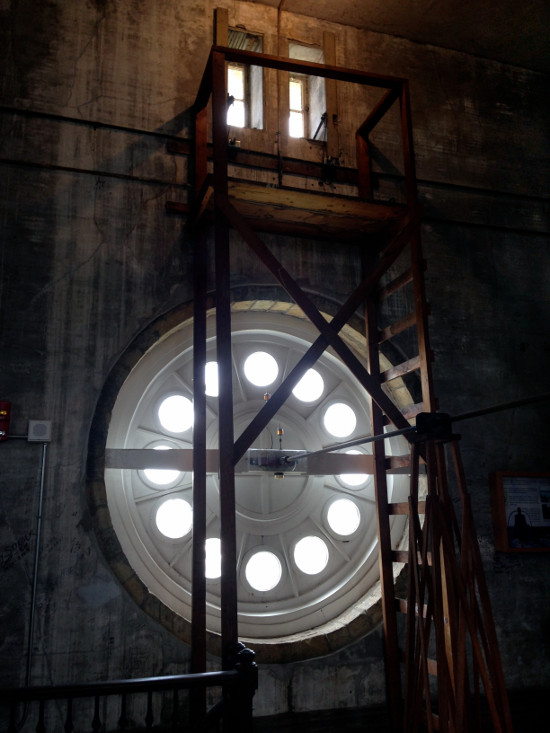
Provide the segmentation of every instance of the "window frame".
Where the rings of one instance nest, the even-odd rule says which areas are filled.
[[[256,66],[238,62],[229,62],[227,68],[227,76],[229,76],[229,69],[243,69],[243,99],[235,97],[238,102],[243,102],[244,112],[244,125],[231,124],[229,120],[229,107],[227,123],[228,127],[240,130],[253,130],[264,131],[265,125],[265,96],[264,91],[265,83],[263,67]],[[264,54],[264,34],[245,31],[240,28],[228,28],[227,47],[248,51],[253,51]],[[231,94],[228,81],[228,96]]]
[[[299,74],[291,74],[289,77],[289,137],[296,139],[308,139],[309,123],[309,86],[307,76]],[[291,84],[299,84],[301,91],[301,108],[293,108],[291,102],[292,97],[291,90]],[[293,135],[291,131],[292,129],[292,113],[301,115],[301,121],[302,135]]]
[[[234,99],[233,105],[236,102],[242,102],[243,106],[244,125],[236,125],[230,121],[231,105],[228,104],[227,115],[227,126],[241,129],[249,127],[250,113],[250,101],[249,68],[244,64],[233,62],[229,62],[227,69],[227,79],[228,89],[227,87],[228,96],[232,96]],[[243,94],[242,98],[234,95],[229,83],[229,70],[237,70],[242,72],[242,80]]]

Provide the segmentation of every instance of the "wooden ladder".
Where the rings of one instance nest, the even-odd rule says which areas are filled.
[[[402,414],[416,426],[406,436],[411,444],[409,501],[391,504],[388,500],[386,441],[378,440],[373,445],[388,697],[393,731],[486,731],[489,718],[495,731],[512,731],[511,721],[494,624],[457,439],[452,433],[450,417],[436,413],[427,325],[428,309],[425,297],[422,255],[418,230],[413,230],[406,247],[390,265],[375,288],[371,289],[366,301],[366,340],[370,375],[383,385],[398,378],[406,380],[413,393],[413,403],[401,407]],[[408,514],[408,550],[394,550],[390,532],[393,515]],[[456,517],[447,479],[446,445],[452,456],[457,491],[461,507],[461,518]],[[404,563],[407,567],[407,598],[397,598],[393,564]],[[388,420],[378,405],[371,399],[372,435],[383,435]],[[381,371],[381,353],[393,353],[392,368]],[[379,260],[363,262],[365,274],[379,266]],[[401,354],[401,361],[395,365],[395,354]]]

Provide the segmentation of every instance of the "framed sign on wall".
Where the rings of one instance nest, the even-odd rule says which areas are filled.
[[[507,552],[550,552],[550,473],[522,473],[498,471],[490,475],[491,491],[491,501],[494,527],[495,549]]]

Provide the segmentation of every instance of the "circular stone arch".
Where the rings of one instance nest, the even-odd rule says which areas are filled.
[[[255,493],[237,503],[238,516],[247,539],[242,546],[238,576],[241,589],[239,597],[240,638],[254,649],[262,661],[271,663],[303,660],[331,653],[366,635],[380,624],[382,618],[374,515],[371,507],[368,527],[364,524],[349,538],[332,531],[326,520],[332,492],[337,498],[349,498],[363,510],[366,496],[372,493],[372,476],[357,489],[336,476],[326,482],[317,478],[292,476],[286,480],[290,497],[274,508],[267,518],[259,508]],[[189,496],[190,476],[175,477],[173,482],[158,487],[137,471],[121,471],[113,484],[113,469],[105,470],[106,447],[133,447],[127,440],[137,424],[131,422],[158,371],[179,367],[178,378],[185,383],[191,348],[192,305],[183,306],[158,319],[137,337],[113,369],[102,391],[90,435],[88,469],[88,496],[97,536],[112,570],[134,601],[150,616],[184,642],[191,644],[190,603],[190,579],[185,572],[185,562],[174,572],[178,542],[189,545],[189,537],[163,538],[154,524],[154,511],[133,512],[132,501],[155,504],[159,496]],[[246,343],[275,348],[279,360],[293,361],[288,355],[303,353],[317,332],[294,304],[272,300],[245,300],[233,303],[233,329],[236,334],[235,352],[244,355],[250,351]],[[363,389],[349,380],[347,395],[341,385],[309,407],[312,417],[282,408],[284,432],[298,449],[315,449],[340,441],[318,430],[324,405],[334,402],[334,393],[353,404],[369,404]],[[279,559],[287,589],[278,586],[266,593],[257,593],[247,584],[245,563],[256,551],[269,549]],[[299,539],[304,534],[325,542],[333,558],[324,579],[299,572],[292,554]],[[214,579],[209,581],[208,650],[220,656],[220,637],[215,615],[218,604]],[[237,435],[261,404],[251,398],[236,405]],[[364,341],[360,333],[347,325],[340,335],[360,359]],[[328,382],[339,380],[339,360],[329,353],[321,367]],[[392,528],[394,547],[404,547],[407,539],[407,522],[399,517]],[[412,400],[401,380],[392,389],[393,400],[403,407]],[[404,476],[395,479],[390,489],[397,501],[405,497],[409,480]],[[355,555],[347,549],[355,544],[359,559],[352,571],[341,560]],[[358,414],[359,422],[355,436],[367,433],[365,407]],[[407,452],[404,439],[391,440],[392,453]],[[300,521],[309,522],[317,502],[319,513],[307,532],[300,529]],[[273,492],[273,479],[261,477],[260,491]],[[288,546],[268,540],[283,534],[289,534]],[[141,525],[143,535],[128,533],[127,526]],[[216,477],[210,477],[211,495],[216,497]],[[159,435],[138,447],[155,447]],[[281,532],[280,522],[290,520],[290,529]],[[287,600],[293,593],[303,600],[298,604]],[[307,436],[306,444],[296,445],[302,433]],[[333,607],[328,618],[322,609],[324,605]],[[395,565],[394,574],[396,580],[403,566]],[[160,547],[146,544],[151,535]],[[216,435],[213,431],[208,438],[214,448]],[[172,447],[184,446],[177,435]],[[262,627],[262,614],[268,621],[265,634]],[[251,483],[251,476],[245,476],[243,486]],[[298,584],[305,577],[303,594]],[[258,522],[268,530],[257,530]]]

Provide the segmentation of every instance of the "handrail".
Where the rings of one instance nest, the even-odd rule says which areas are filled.
[[[382,75],[355,69],[328,64],[324,64],[254,52],[248,51],[243,51],[221,46],[213,46],[212,53],[221,52],[228,61],[272,68],[283,71],[300,73],[354,83],[368,85],[383,88],[398,88],[406,81],[404,78],[387,75]]]
[[[224,670],[211,672],[117,680],[100,682],[84,683],[73,685],[39,686],[19,688],[0,688],[0,702],[5,703],[91,697],[138,693],[151,691],[155,692],[176,689],[194,689],[198,687],[215,687],[230,684],[237,684],[241,677],[240,673],[236,670]]]
[[[400,135],[403,158],[403,175],[409,212],[417,207],[417,195],[415,179],[414,153],[412,143],[412,129],[407,79],[389,75],[383,75],[332,65],[328,65],[248,51],[243,51],[223,46],[212,46],[192,109],[196,120],[196,147],[195,184],[198,191],[206,178],[206,108],[214,91],[213,73],[216,59],[222,57],[224,62],[233,62],[273,69],[290,73],[297,73],[387,90],[355,131],[359,198],[372,199],[371,167],[369,135],[395,103],[399,101],[400,111]],[[212,124],[220,126],[224,121],[215,118]]]
[[[363,85],[392,90],[398,93],[406,79],[389,75],[380,75],[358,70],[332,65],[328,65],[248,51],[243,51],[221,46],[212,46],[192,109],[196,113],[206,106],[212,93],[211,74],[213,53],[221,53],[226,61],[270,68],[291,73],[298,73],[326,78]]]
[[[94,702],[91,725],[92,730],[100,730],[102,723],[100,719],[100,698],[119,696],[120,700],[118,710],[109,710],[115,718],[120,714],[119,725],[122,731],[127,729],[127,700],[130,695],[146,694],[146,712],[144,718],[144,727],[148,730],[162,730],[162,721],[155,722],[153,710],[154,706],[153,694],[169,691],[174,693],[172,705],[172,725],[184,725],[179,717],[177,692],[181,690],[193,690],[220,687],[223,692],[221,701],[208,714],[204,710],[192,712],[191,729],[204,730],[205,721],[213,716],[223,719],[229,730],[234,726],[244,733],[252,728],[252,700],[257,688],[257,666],[254,660],[254,652],[239,643],[234,668],[225,670],[208,672],[74,684],[13,688],[0,688],[0,705],[9,706],[9,723],[6,719],[8,733],[15,733],[21,727],[17,722],[18,707],[23,704],[23,723],[29,717],[29,703],[38,703],[36,731],[46,731],[47,713],[45,703],[49,701],[65,701],[65,730],[73,730],[73,701],[80,699],[90,699]]]

